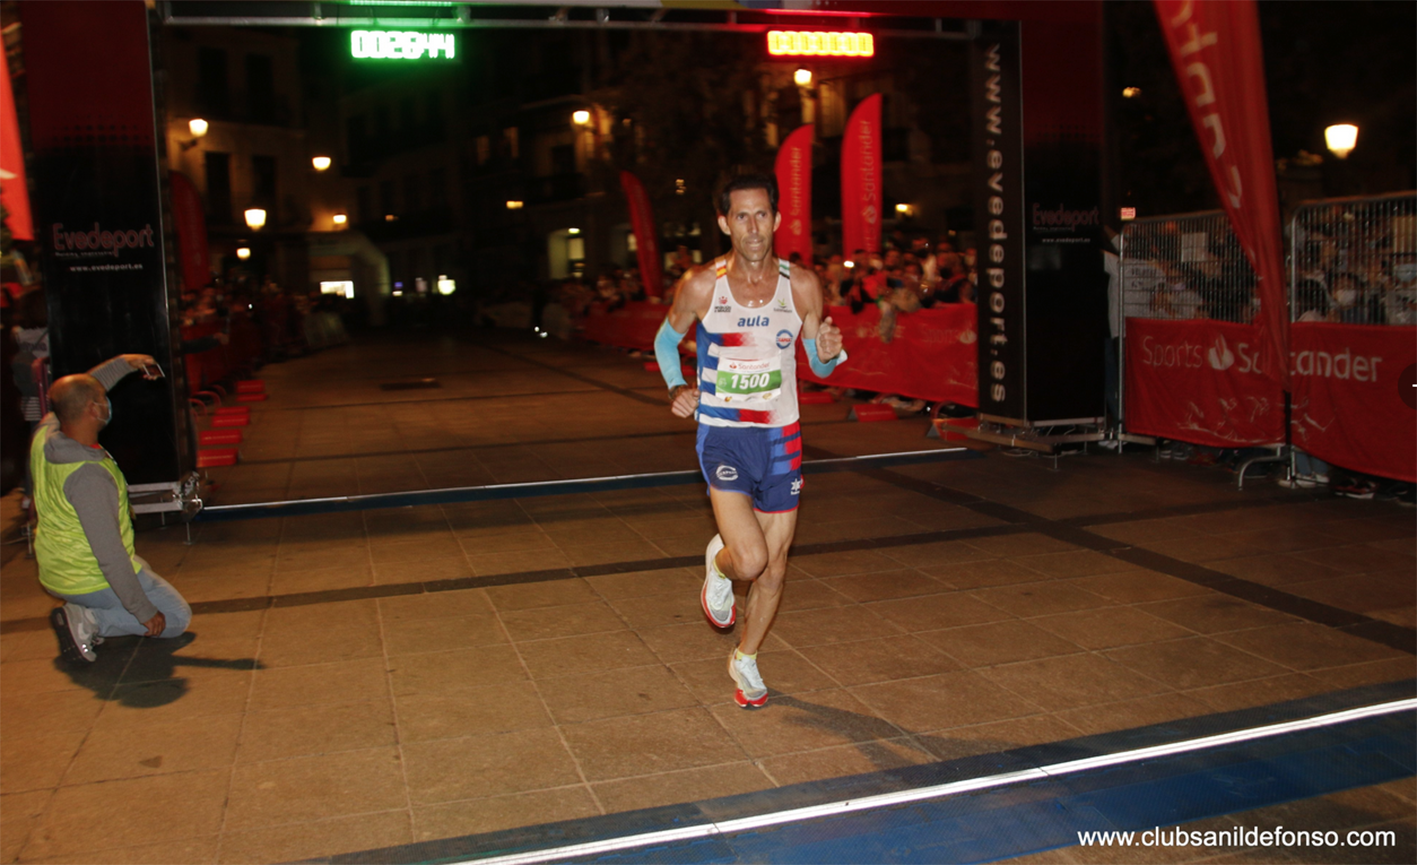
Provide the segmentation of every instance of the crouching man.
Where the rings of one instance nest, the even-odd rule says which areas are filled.
[[[156,364],[149,355],[129,354],[116,357],[85,374],[67,375],[53,384],[48,395],[52,411],[38,424],[31,443],[30,458],[38,520],[34,545],[40,581],[47,592],[66,602],[49,615],[64,657],[76,662],[93,662],[97,658],[94,647],[106,637],[125,635],[171,638],[182,634],[190,623],[191,609],[175,588],[154,573],[135,552],[126,480],[114,459],[98,443],[98,435],[111,420],[113,409],[106,393],[129,373]]]

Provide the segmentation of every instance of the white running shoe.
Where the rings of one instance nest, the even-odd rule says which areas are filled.
[[[702,608],[706,616],[713,625],[720,628],[727,628],[733,625],[736,619],[735,598],[731,580],[719,574],[714,564],[715,556],[726,546],[719,535],[715,535],[708,545],[705,556],[706,575],[701,597]]]
[[[768,692],[758,670],[755,657],[738,657],[736,650],[730,653],[728,668],[729,673],[737,685],[734,696],[735,702],[742,708],[755,708],[763,706],[767,702]]]
[[[50,615],[51,624],[59,641],[62,655],[72,661],[92,663],[98,659],[94,648],[97,630],[91,621],[87,610],[75,604],[69,603],[52,611]]]

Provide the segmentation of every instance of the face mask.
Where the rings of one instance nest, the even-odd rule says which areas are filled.
[[[111,401],[106,396],[105,401],[105,405],[107,409],[107,413],[106,416],[100,419],[105,427],[110,424],[113,417],[113,411]]]
[[[1335,300],[1338,305],[1346,307],[1351,306],[1356,302],[1357,296],[1356,290],[1350,289],[1340,289],[1335,292]]]

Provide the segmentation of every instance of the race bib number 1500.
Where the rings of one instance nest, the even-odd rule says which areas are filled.
[[[716,395],[726,402],[749,399],[772,400],[780,396],[782,385],[780,359],[776,357],[764,360],[721,357],[717,374],[715,389]]]

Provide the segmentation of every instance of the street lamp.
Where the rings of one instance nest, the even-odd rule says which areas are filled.
[[[321,155],[312,158],[312,165],[317,172],[322,172],[328,169],[332,163],[331,157]]]
[[[259,230],[266,224],[267,212],[262,208],[255,207],[244,210],[244,219],[249,228],[253,230]]]
[[[236,255],[240,260],[244,261],[249,259],[251,255],[251,249],[247,247],[240,247],[236,249]]]
[[[794,73],[794,82],[800,87],[809,87],[813,79],[813,74],[809,69],[803,68],[799,68]]]
[[[1325,130],[1325,139],[1327,147],[1333,154],[1341,160],[1346,158],[1355,147],[1359,130],[1357,126],[1350,124],[1336,124],[1328,126]]]
[[[344,226],[347,222],[347,214],[342,212],[338,212],[332,215],[333,224],[337,226]]]
[[[573,111],[572,119],[575,124],[580,126],[584,126],[589,124],[591,116],[589,111],[584,109]]]
[[[194,118],[189,121],[189,130],[194,138],[201,138],[208,132],[209,124],[204,118]]]

